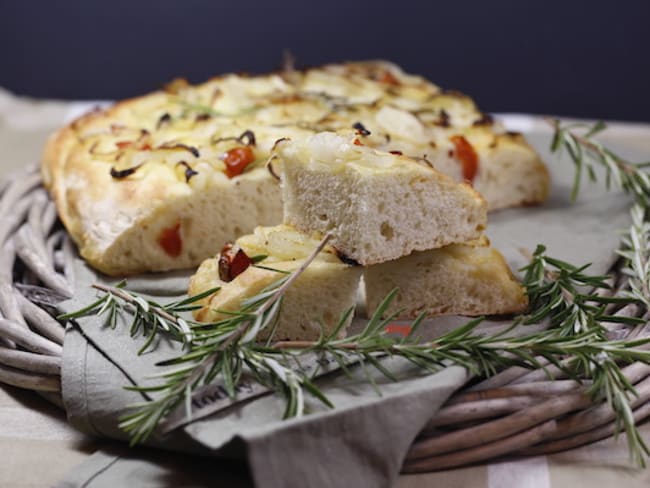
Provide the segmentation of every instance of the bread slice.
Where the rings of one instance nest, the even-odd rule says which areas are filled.
[[[396,259],[417,250],[431,249],[478,238],[486,225],[487,219],[485,201],[469,185],[458,183],[427,165],[402,156],[382,152],[356,144],[358,139],[326,132],[298,141],[279,141],[276,150],[281,175],[285,222],[305,232],[333,232],[332,245],[347,257],[365,266]]]
[[[524,288],[513,275],[501,254],[490,246],[486,237],[471,243],[452,245],[439,249],[414,253],[397,260],[368,267],[364,271],[367,312],[372,314],[389,292],[395,288],[400,289],[386,312],[387,315],[398,312],[401,318],[414,318],[421,313],[431,316],[453,314],[473,316],[516,313],[524,311],[528,304]]]
[[[226,316],[223,312],[239,310],[244,300],[258,294],[265,288],[285,276],[276,270],[287,272],[295,271],[320,243],[319,235],[307,236],[286,225],[273,227],[257,227],[253,234],[241,237],[234,244],[250,257],[267,256],[258,265],[251,265],[229,282],[220,279],[219,256],[204,261],[190,281],[189,294],[195,295],[215,287],[222,287],[219,291],[201,301],[202,308],[194,312],[195,319],[204,322],[220,320]],[[273,338],[275,340],[317,340],[321,334],[330,334],[336,328],[344,314],[355,306],[357,291],[362,271],[361,267],[342,262],[333,246],[327,246],[288,289],[283,300]],[[350,313],[339,335],[343,337],[352,317]],[[267,339],[271,330],[265,330],[257,337]]]

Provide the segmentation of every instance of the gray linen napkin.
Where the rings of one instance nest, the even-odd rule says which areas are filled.
[[[337,407],[334,411],[315,407],[316,412],[299,419],[281,421],[283,400],[273,395],[263,396],[194,422],[164,438],[153,438],[151,445],[208,456],[246,458],[253,484],[260,487],[376,487],[391,486],[396,478],[405,453],[416,435],[450,395],[467,381],[465,370],[452,366],[432,375],[425,375],[399,360],[390,365],[405,379],[396,384],[377,377],[383,395],[378,396],[362,377],[329,376],[320,380],[321,386]],[[574,171],[569,162],[551,163],[553,190],[550,200],[542,207],[507,210],[490,215],[488,234],[494,246],[501,250],[514,270],[526,263],[519,249],[533,251],[537,243],[545,243],[551,255],[578,264],[593,263],[593,273],[605,273],[613,264],[620,231],[628,225],[628,199],[618,194],[608,193],[597,185],[586,184],[579,202],[568,201]],[[91,434],[125,440],[125,436],[117,427],[117,418],[128,410],[128,406],[143,399],[140,395],[123,389],[125,385],[144,384],[160,369],[154,364],[179,352],[172,344],[161,340],[155,352],[136,356],[141,340],[131,340],[124,326],[112,331],[91,318],[82,320],[66,332],[62,373],[64,402],[72,424]],[[102,454],[93,457],[68,477],[62,486],[139,486],[150,482],[165,469],[149,459],[123,458]],[[129,280],[129,287],[161,300],[170,299],[183,293],[187,280],[187,273],[163,274]],[[65,304],[65,309],[74,310],[91,302],[96,297],[88,284],[104,280],[78,261],[75,299]],[[465,320],[453,316],[427,322],[428,333],[433,335]],[[530,139],[548,163],[554,161],[545,151],[549,138],[534,134]]]
[[[317,412],[298,419],[281,421],[284,405],[282,398],[270,395],[238,405],[218,414],[194,422],[166,438],[154,438],[149,444],[204,455],[241,456],[243,444],[256,486],[340,486],[342,473],[357,486],[389,486],[398,472],[404,454],[421,428],[452,392],[464,383],[467,373],[460,367],[447,368],[434,375],[425,375],[402,360],[392,360],[387,365],[402,381],[394,384],[377,374],[375,379],[383,394],[378,397],[361,372],[354,371],[351,379],[343,375],[321,378],[319,385],[336,406],[336,410],[325,410],[317,404],[310,405]],[[131,339],[123,330],[106,328],[92,319],[83,319],[66,333],[62,376],[65,406],[71,423],[87,433],[124,440],[126,435],[118,429],[116,419],[127,411],[129,406],[142,400],[139,394],[122,389],[125,385],[146,383],[159,369],[154,363],[178,353],[172,344],[162,341],[154,352],[137,357],[136,351],[144,339]],[[89,278],[100,279],[81,264],[77,269],[77,281],[88,283]],[[92,292],[81,292],[66,308],[89,302],[94,298]],[[143,290],[141,280],[134,280],[132,288]],[[287,479],[287,463],[291,464],[291,479]]]

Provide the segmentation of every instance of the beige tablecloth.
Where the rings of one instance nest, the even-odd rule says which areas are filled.
[[[33,487],[50,486],[90,455],[98,451],[104,452],[107,460],[132,454],[126,447],[112,442],[88,438],[69,427],[62,412],[34,393],[0,385],[0,487]],[[608,487],[618,485],[632,488],[650,486],[650,470],[636,470],[628,466],[625,442],[623,437],[616,442],[612,439],[565,453],[511,462],[503,462],[430,474],[401,476],[398,487],[498,487],[549,488],[571,486]],[[37,162],[46,135],[64,122],[90,108],[94,104],[45,101],[33,101],[17,98],[0,89],[0,176],[12,169]],[[611,124],[604,141],[625,155],[650,154],[650,125]],[[162,486],[175,486],[174,474],[192,469],[188,459],[147,451],[142,456],[151,456],[160,462],[160,474],[157,479]],[[543,124],[538,118],[518,116],[504,116],[504,120],[511,129],[525,131]],[[203,473],[196,482],[215,483],[214,473]],[[641,428],[650,443],[650,424]]]

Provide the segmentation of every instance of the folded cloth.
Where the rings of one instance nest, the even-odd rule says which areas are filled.
[[[353,371],[352,376],[328,375],[319,379],[319,385],[337,407],[332,411],[313,403],[314,412],[301,418],[282,421],[284,402],[278,395],[264,395],[243,401],[187,425],[164,437],[154,436],[148,444],[162,448],[202,456],[247,460],[251,483],[260,487],[389,487],[394,483],[405,455],[415,436],[452,393],[467,381],[467,372],[459,367],[448,367],[435,374],[425,374],[402,360],[393,359],[387,365],[403,380],[395,383],[378,374],[376,378],[381,396],[369,385],[363,373]],[[127,436],[117,426],[119,417],[129,411],[129,406],[144,399],[141,394],[126,390],[124,386],[151,384],[151,377],[162,371],[155,363],[179,354],[179,346],[161,338],[153,352],[137,356],[144,339],[129,337],[128,324],[119,324],[114,331],[94,316],[80,320],[66,331],[63,358],[62,380],[63,398],[70,422],[80,429],[94,435],[126,440]],[[628,198],[593,185],[587,186],[579,202],[571,203],[569,197],[574,168],[567,162],[551,165],[554,192],[546,205],[536,208],[506,210],[491,215],[488,233],[494,246],[502,251],[511,266],[516,269],[527,262],[520,249],[533,251],[538,243],[546,244],[550,255],[578,264],[593,262],[592,273],[604,273],[614,264],[619,238],[617,231],[629,225]],[[149,460],[99,457],[92,458],[69,476],[61,486],[141,486],[164,469]],[[176,299],[185,292],[188,274],[178,273],[143,276],[128,280],[128,288],[160,301]],[[79,260],[75,263],[76,273],[75,298],[63,304],[64,310],[71,311],[87,305],[97,298],[90,283],[107,282]],[[429,334],[462,322],[458,318],[446,317],[426,324]],[[549,138],[530,138],[539,149],[546,146]]]
[[[467,375],[462,367],[448,367],[436,374],[426,374],[401,359],[386,361],[388,369],[403,380],[394,383],[377,373],[375,380],[381,391],[380,397],[368,382],[363,372],[353,370],[350,378],[344,375],[324,377],[317,383],[336,406],[336,410],[327,410],[315,404],[311,406],[316,412],[297,419],[283,420],[284,400],[274,394],[236,404],[217,414],[195,421],[167,436],[153,438],[149,444],[167,449],[223,457],[240,457],[245,452],[256,486],[270,487],[311,486],[341,486],[343,480],[357,486],[390,486],[399,471],[404,454],[421,428],[449,396],[465,382]],[[144,385],[161,370],[154,363],[180,353],[180,346],[161,340],[153,352],[138,356],[137,351],[145,339],[129,337],[128,328],[119,326],[114,330],[89,317],[81,320],[66,332],[62,375],[64,403],[71,423],[89,434],[126,440],[127,436],[117,426],[117,419],[128,411],[130,405],[143,400],[141,394],[122,388],[128,385]],[[95,299],[93,292],[87,287],[78,291],[74,300],[65,304],[65,308],[74,309]],[[103,280],[78,260],[75,275],[80,284]],[[146,290],[146,282],[138,279],[128,282],[142,293]]]

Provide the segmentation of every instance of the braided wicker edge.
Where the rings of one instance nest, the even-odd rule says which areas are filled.
[[[488,461],[495,458],[546,454],[573,448],[609,437],[615,433],[615,414],[606,403],[594,404],[587,393],[588,385],[565,379],[558,367],[546,365],[546,371],[512,367],[485,381],[463,389],[452,396],[418,436],[407,454],[402,470],[407,473],[435,471]],[[72,295],[74,278],[70,265],[74,251],[73,244],[58,222],[55,206],[42,186],[37,167],[29,167],[0,183],[0,355],[0,382],[38,392],[61,407],[61,362],[64,328],[54,317],[57,302]],[[632,405],[636,422],[640,422],[650,416],[650,366],[635,362],[624,369],[625,374],[639,392]],[[613,326],[611,333],[635,337],[648,336],[650,331],[645,323],[631,329]],[[639,307],[629,305],[611,313],[638,317]],[[626,286],[625,279],[619,276],[612,290],[613,295]]]

